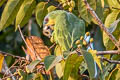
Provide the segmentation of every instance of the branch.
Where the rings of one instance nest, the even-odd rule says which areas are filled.
[[[116,51],[99,51],[98,50],[97,55],[101,55],[112,54],[118,54],[120,52]],[[113,63],[116,64],[120,64],[120,61],[112,60],[110,60],[104,57],[101,57],[102,62],[103,61],[106,61],[113,64]],[[70,54],[75,53],[76,53],[80,56],[82,56],[80,52],[81,51],[75,50],[77,51],[74,51]]]
[[[97,51],[97,55],[106,55],[113,54],[114,55],[115,54],[119,54],[119,51],[115,50],[110,50],[112,51]]]
[[[15,78],[12,74],[12,73],[9,69],[5,60],[6,59],[4,59],[2,67],[2,69],[1,73],[4,73],[3,78],[6,74],[7,75],[11,76],[12,80],[15,80]],[[1,79],[4,80],[6,79]]]
[[[90,13],[94,19],[95,19],[99,26],[104,32],[105,30],[105,32],[109,37],[111,40],[115,45],[115,47],[116,45],[119,50],[120,50],[119,46],[120,48],[120,46],[118,42],[115,38],[108,30],[104,25],[95,12],[90,6],[87,1],[88,0],[83,0],[87,9]]]
[[[16,56],[12,54],[6,52],[0,51],[0,55],[1,54],[5,56],[12,56],[14,58],[25,60],[26,60],[25,57]]]
[[[106,61],[113,64],[120,64],[120,61],[112,60],[108,60],[107,58],[103,57],[101,57],[101,60]]]
[[[97,51],[97,55],[119,55],[119,51],[117,50],[112,50],[108,51]],[[71,53],[79,53],[77,54],[81,55],[80,49],[77,49]]]

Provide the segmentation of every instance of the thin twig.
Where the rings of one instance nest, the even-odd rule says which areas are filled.
[[[107,58],[103,57],[101,57],[101,60],[106,61],[113,64],[120,64],[120,61],[112,60],[108,60]]]
[[[25,40],[25,39],[20,28],[20,25],[18,25],[18,28],[21,36],[27,47],[31,52],[31,54],[32,52],[37,59],[37,56],[34,51],[30,48]]]
[[[30,19],[28,23],[28,35],[31,36],[31,32],[32,26],[32,19]]]
[[[111,7],[114,9],[120,10],[120,8]]]
[[[49,50],[53,48],[54,46],[55,48],[56,43],[53,44],[53,45],[49,47]]]
[[[12,73],[9,69],[5,60],[4,61],[2,67],[2,73],[4,73],[11,76],[12,80],[15,80],[15,78],[12,74]],[[4,80],[3,78],[2,80]],[[4,78],[4,75],[3,76]]]
[[[17,74],[13,74],[2,78],[2,80],[7,80],[7,78],[9,78],[16,75]]]
[[[11,68],[18,63],[19,60],[16,60],[18,61],[14,61],[16,62],[12,64],[12,66],[7,69],[3,76],[4,78],[5,76],[6,75],[8,71],[10,71]]]
[[[104,31],[105,31],[105,32],[109,37],[111,40],[115,45],[115,47],[116,45],[119,50],[120,48],[119,49],[120,46],[118,42],[115,38],[108,30],[104,25],[95,12],[90,6],[87,1],[88,0],[83,0],[83,2],[84,2],[87,9],[96,21],[101,29]]]

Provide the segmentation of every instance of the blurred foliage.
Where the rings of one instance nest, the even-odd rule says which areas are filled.
[[[80,36],[76,46],[80,51],[81,55],[80,55],[73,51],[73,52],[69,50],[65,52],[62,53],[62,52],[59,45],[55,46],[57,47],[50,50],[52,54],[44,58],[46,59],[40,61],[38,60],[31,62],[21,61],[17,63],[16,64],[17,68],[11,71],[16,77],[14,78],[21,80],[86,80],[90,79],[103,80],[118,80],[120,79],[119,74],[120,76],[120,65],[113,64],[104,62],[99,59],[103,56],[96,56],[97,51],[113,50],[117,50],[115,46],[104,31],[101,31],[93,17],[91,15],[86,8],[85,3],[81,0],[0,0],[0,51],[8,52],[17,56],[26,57],[26,52],[23,51],[22,46],[26,46],[22,39],[19,32],[18,27],[19,24],[23,33],[25,37],[34,35],[40,37],[49,48],[54,43],[51,43],[49,38],[43,35],[43,21],[46,15],[52,11],[59,10],[64,10],[71,13],[75,15],[80,19],[84,20],[86,32],[90,32],[90,35]],[[87,0],[90,5],[104,24],[108,31],[113,34],[113,35],[118,41],[120,38],[120,0]],[[4,57],[3,55],[0,55],[0,71],[1,71],[2,64],[4,58],[9,68],[10,67],[17,61],[15,58],[8,56]],[[119,61],[119,55],[106,55],[108,56],[104,56],[108,59],[113,59]],[[1,78],[5,77],[3,73],[0,72],[0,76]],[[93,50],[89,51],[90,46],[89,48],[87,45],[92,46]],[[90,43],[91,36],[94,40]],[[44,62],[44,68],[43,66],[41,71],[41,66],[38,65],[43,65]],[[7,79],[10,80],[10,78]]]

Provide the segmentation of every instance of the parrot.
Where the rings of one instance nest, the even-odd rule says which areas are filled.
[[[56,43],[56,48],[60,48],[61,49],[56,49],[55,54],[57,54],[60,52],[63,53],[65,51],[70,51],[72,47],[73,49],[74,47],[73,52],[75,48],[76,50],[76,47],[75,42],[80,39],[81,36],[84,36],[84,41],[85,39],[88,43],[90,39],[90,36],[87,37],[85,33],[85,22],[81,19],[74,15],[73,13],[65,11],[66,10],[56,10],[54,11],[53,11],[47,14],[44,19],[43,22],[43,34],[49,38],[53,40],[51,41]],[[65,64],[65,61],[63,61],[63,62],[56,65],[56,72],[59,77],[62,77],[63,75],[64,68]],[[94,75],[96,78],[98,71],[97,73],[97,69],[96,62],[94,62],[95,66],[95,75]],[[87,51],[90,47],[91,46],[92,46],[91,48],[93,49],[93,44],[89,44],[91,45],[87,47]],[[56,55],[58,56],[60,55]]]
[[[53,11],[47,14],[44,19],[43,22],[43,34],[49,38],[53,40],[52,41],[56,43],[56,45],[60,46],[60,47],[62,51],[62,52],[64,51],[68,51],[72,49],[70,48],[74,48],[75,44],[75,41],[81,37],[79,36],[84,36],[85,34],[85,22],[81,19],[76,16],[72,13],[68,12],[64,10],[57,10]]]

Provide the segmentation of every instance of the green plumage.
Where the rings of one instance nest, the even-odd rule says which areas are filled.
[[[84,36],[85,32],[85,26],[84,21],[78,18],[73,14],[62,10],[58,10],[51,12],[47,15],[48,19],[56,20],[55,21],[54,30],[52,34],[52,36],[54,39],[54,40],[56,43],[57,44],[61,47],[62,51],[66,51],[71,49],[70,48],[74,46],[74,42],[78,39],[81,37],[79,36]]]

